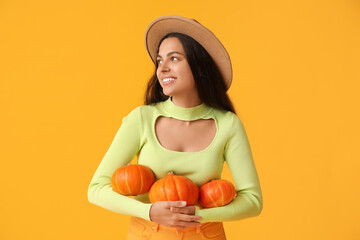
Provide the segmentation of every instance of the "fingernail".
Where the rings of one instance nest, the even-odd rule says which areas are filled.
[[[186,206],[187,202],[186,204],[186,201],[182,201],[181,205],[184,206]]]

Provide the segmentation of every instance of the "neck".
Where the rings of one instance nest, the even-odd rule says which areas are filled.
[[[206,119],[208,115],[212,110],[213,109],[204,103],[202,103],[197,105],[195,104],[191,104],[197,106],[189,107],[183,107],[176,105],[172,100],[170,96],[166,101],[160,102],[160,104],[159,104],[166,114],[163,116],[166,116],[185,121],[191,121],[201,119]]]
[[[171,101],[177,106],[185,108],[189,108],[197,106],[201,104],[203,102],[198,98],[200,97],[188,98],[181,98],[173,96],[172,95],[171,100]]]

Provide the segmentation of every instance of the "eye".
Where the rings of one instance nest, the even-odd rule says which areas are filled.
[[[171,59],[177,61],[179,59],[176,57],[171,57]]]
[[[161,59],[157,59],[157,63],[159,64],[163,62],[162,61]]]

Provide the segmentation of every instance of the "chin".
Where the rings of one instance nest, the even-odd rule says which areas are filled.
[[[163,94],[167,96],[172,96],[173,95],[171,91],[164,91],[163,89]]]

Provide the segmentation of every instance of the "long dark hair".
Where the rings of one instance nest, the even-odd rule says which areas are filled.
[[[226,85],[222,76],[217,66],[210,55],[208,53],[199,43],[189,36],[181,33],[169,33],[160,41],[158,49],[164,39],[171,37],[175,37],[179,39],[185,52],[188,63],[192,72],[200,100],[207,105],[217,109],[235,112],[233,105],[227,93]],[[167,100],[168,96],[163,93],[162,88],[157,77],[156,72],[158,65],[157,61],[155,61],[155,71],[148,83],[144,103],[147,105]]]

